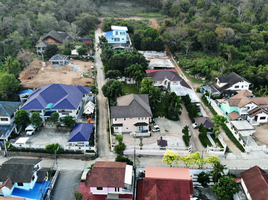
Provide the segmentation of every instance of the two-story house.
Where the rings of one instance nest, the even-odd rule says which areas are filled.
[[[66,116],[72,116],[76,119],[82,109],[83,105],[88,102],[92,95],[91,91],[91,87],[87,87],[78,85],[54,84],[42,86],[33,92],[30,97],[22,107],[21,109],[27,110],[30,114],[33,112],[39,112],[43,120],[45,120],[54,112],[58,112],[60,118],[64,118]]]
[[[234,95],[238,93],[236,92],[242,90],[247,90],[250,92],[251,92],[250,87],[253,84],[243,77],[240,76],[234,72],[231,73],[222,77],[217,77],[216,79],[216,83],[215,83],[212,85],[208,86],[204,86],[201,88],[201,92],[204,93],[208,92],[215,96],[218,95],[222,95],[222,97],[229,98]]]
[[[119,26],[111,26],[111,31],[106,32],[105,36],[108,42],[108,43],[112,44],[117,43],[127,43],[129,37],[127,32],[128,30],[128,28],[127,27]]]
[[[141,177],[138,181],[137,194],[137,200],[147,200],[151,199],[158,200],[190,200],[193,193],[193,182],[191,178],[189,168],[177,168],[159,167],[145,166],[145,176],[142,180]]]
[[[114,129],[114,132],[119,134],[133,132],[131,131],[141,132],[141,133],[150,131],[149,130],[149,123],[151,122],[152,114],[151,107],[150,109],[148,94],[131,94],[123,96],[117,98],[117,105],[115,106],[111,106],[111,124]]]
[[[227,117],[231,120],[244,120],[244,119],[248,120],[251,124],[256,125],[260,123],[267,123],[268,121],[268,97],[255,97],[252,93],[247,90],[236,91],[238,93],[229,99],[217,99],[217,104],[221,109],[225,115]]]
[[[91,198],[89,199],[115,199],[130,200],[133,198],[134,180],[133,166],[127,164],[123,162],[100,161],[96,161],[91,171],[87,173],[85,184],[81,184],[87,187],[84,188],[85,194]],[[79,187],[78,192],[81,188]]]
[[[74,40],[67,34],[69,33],[58,31],[52,30],[48,33],[44,33],[43,36],[41,36],[35,47],[36,47],[37,53],[40,55],[44,54],[45,50],[47,46],[47,45],[52,44],[61,45],[66,41],[70,41]]]
[[[45,177],[48,175],[46,171],[42,171],[40,163],[42,159],[35,159],[15,158],[11,158],[11,159],[3,163],[0,169],[0,192],[3,196],[22,197],[29,199],[42,199],[44,195],[41,193],[45,194],[51,182],[45,181]]]
[[[17,131],[14,121],[15,114],[16,112],[19,108],[21,104],[21,102],[14,102],[4,101],[0,101],[0,144],[3,144],[6,140],[7,142],[8,138],[14,129],[16,133]]]

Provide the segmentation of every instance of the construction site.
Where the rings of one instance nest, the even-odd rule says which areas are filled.
[[[59,83],[71,85],[85,85],[90,86],[94,84],[95,75],[94,74],[94,63],[90,61],[73,60],[69,60],[68,64],[64,66],[51,66],[51,64],[48,60],[44,65],[41,60],[38,60],[37,58],[32,61],[32,63],[21,72],[19,78],[24,88],[30,88],[35,89],[41,86],[54,83]]]

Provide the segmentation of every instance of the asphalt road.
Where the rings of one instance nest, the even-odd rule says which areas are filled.
[[[53,190],[52,189],[51,196],[51,200],[75,200],[74,194],[78,189],[80,183],[80,179],[82,172],[81,170],[61,170]]]

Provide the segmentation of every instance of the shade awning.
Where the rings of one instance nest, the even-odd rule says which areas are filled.
[[[21,137],[14,143],[17,144],[24,144],[28,141],[29,137]]]
[[[147,126],[149,124],[144,122],[139,122],[133,125],[136,126]]]
[[[121,123],[119,124],[113,124],[112,127],[122,127],[124,125]]]
[[[157,144],[162,147],[166,147],[167,145],[167,140],[157,140]]]

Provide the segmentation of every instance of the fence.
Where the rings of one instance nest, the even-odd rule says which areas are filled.
[[[56,182],[58,176],[60,172],[60,169],[57,169],[54,176],[53,177],[50,185],[47,193],[46,200],[50,200],[50,194],[52,190],[53,189]]]
[[[222,137],[220,136],[218,136],[218,138],[221,143],[223,147],[224,148],[214,147],[208,147],[206,148],[207,152],[208,153],[214,155],[219,155],[217,156],[222,155],[224,155],[227,147],[226,143],[224,142]]]
[[[124,155],[134,155],[134,150],[136,155],[150,155],[163,156],[166,151],[166,149],[172,150],[177,153],[182,154],[188,154],[192,152],[192,146],[188,147],[167,147],[151,148],[143,149],[145,148],[133,150],[126,150],[124,151]]]

